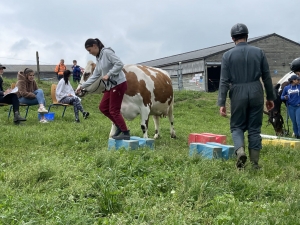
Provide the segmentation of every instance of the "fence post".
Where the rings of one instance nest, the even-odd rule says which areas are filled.
[[[36,55],[37,69],[38,82],[40,82],[40,71],[39,62],[39,58],[38,51],[36,51]]]
[[[183,89],[183,85],[182,72],[181,62],[179,62],[178,65],[177,73],[178,77],[178,87],[179,91]]]

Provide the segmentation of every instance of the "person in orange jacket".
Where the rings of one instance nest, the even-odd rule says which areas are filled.
[[[56,72],[58,81],[62,78],[63,78],[63,74],[66,69],[67,69],[64,63],[64,59],[61,59],[59,64],[56,66],[54,71]]]

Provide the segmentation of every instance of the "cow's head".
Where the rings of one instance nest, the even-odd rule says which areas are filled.
[[[91,61],[88,61],[86,67],[85,66],[84,72],[82,78],[84,83],[88,78],[89,78],[92,73],[93,75],[94,70],[96,66],[96,65],[93,61],[89,60]]]
[[[268,111],[264,111],[265,114],[268,115],[268,123],[272,125],[277,136],[282,136],[287,134],[287,132],[284,127],[284,122],[283,118],[281,114],[281,105],[283,101],[281,99],[281,95],[283,88],[289,83],[283,83],[282,85],[278,84],[274,86],[274,91],[276,95],[277,98],[274,101],[274,108],[271,110],[267,112]]]
[[[92,75],[96,66],[96,65],[93,61],[89,60],[91,61],[88,61],[83,73],[82,77],[81,78],[80,82],[79,86],[80,85],[86,81],[87,81],[87,80],[90,76],[91,75]],[[82,97],[84,96],[86,92],[83,90],[78,93],[77,92],[77,96]]]
[[[281,116],[280,112],[274,110],[270,110],[269,112],[264,111],[265,114],[268,115],[268,123],[272,125],[277,136],[283,136],[285,134],[284,125],[284,121],[282,115]]]

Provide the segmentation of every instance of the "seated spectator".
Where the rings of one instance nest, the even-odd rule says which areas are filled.
[[[0,64],[0,103],[12,104],[14,113],[14,123],[17,124],[21,121],[26,121],[26,119],[21,117],[19,113],[19,101],[17,95],[14,93],[10,93],[11,90],[9,89],[5,91],[4,92],[3,85],[3,79],[2,77],[5,67]]]
[[[42,89],[38,89],[37,83],[34,79],[34,71],[31,69],[27,68],[23,71],[25,72],[19,71],[19,73],[18,73],[16,86],[18,87],[18,91],[17,94],[19,98],[19,102],[24,104],[31,105],[35,105],[39,104],[38,112],[42,115],[41,116],[40,122],[42,123],[46,123],[48,122],[45,118],[44,114],[49,112],[47,111],[45,107],[45,102],[44,93]]]
[[[72,68],[73,72],[73,80],[75,83],[79,83],[81,78],[81,69],[79,65],[77,65],[77,61],[75,60],[73,60],[73,64]]]
[[[75,120],[75,122],[80,122],[80,121],[78,113],[80,111],[82,112],[84,119],[88,118],[89,114],[89,112],[85,112],[81,103],[81,102],[80,98],[76,96],[74,91],[69,81],[70,76],[71,74],[70,70],[66,70],[63,74],[63,79],[60,80],[57,86],[56,91],[56,98],[58,102],[65,104],[70,104],[74,106]]]

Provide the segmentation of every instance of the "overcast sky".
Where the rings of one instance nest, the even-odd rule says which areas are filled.
[[[231,42],[230,29],[235,23],[243,23],[248,26],[250,38],[275,33],[300,43],[299,16],[300,0],[251,0],[245,1],[229,0],[99,0],[16,0],[0,0],[0,64],[36,64],[36,51],[39,52],[40,64],[57,64],[62,57],[66,64],[72,64],[72,59],[77,59],[79,65],[84,67],[87,61],[94,58],[83,47],[87,38],[99,38],[106,47],[111,47],[125,64],[142,62]]]

